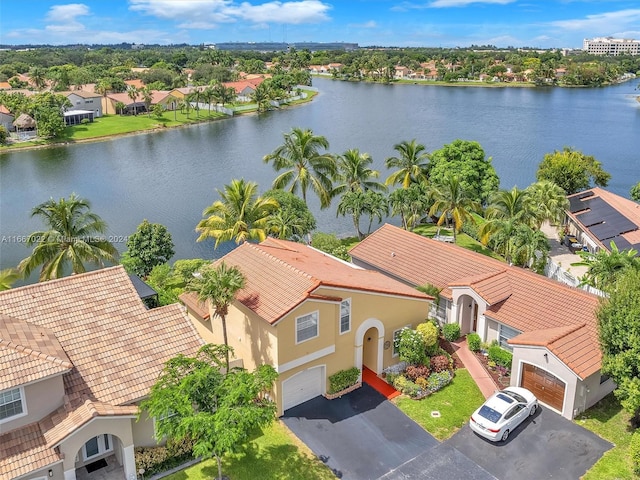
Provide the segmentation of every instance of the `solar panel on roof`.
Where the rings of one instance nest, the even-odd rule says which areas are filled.
[[[570,208],[570,212],[573,213],[584,210],[588,208],[583,200],[584,199],[593,196],[595,192],[589,191],[585,192],[582,192],[574,195],[569,198]]]
[[[600,224],[591,226],[590,229],[591,232],[598,240],[603,241],[617,236],[621,233],[610,224],[608,223],[602,223]]]
[[[609,240],[606,245],[608,249],[611,241],[613,241],[618,249],[619,250],[627,250],[634,247],[623,237],[621,236],[617,236],[610,239]]]

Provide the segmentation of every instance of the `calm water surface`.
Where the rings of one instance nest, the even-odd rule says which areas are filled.
[[[31,252],[19,238],[43,227],[28,215],[33,207],[51,197],[58,198],[74,193],[91,200],[93,209],[109,224],[109,234],[121,251],[126,248],[123,241],[144,218],[167,225],[176,245],[176,258],[214,258],[226,253],[232,246],[227,244],[214,252],[212,242],[196,243],[195,227],[204,208],[218,198],[216,191],[236,177],[256,181],[264,192],[276,175],[271,166],[263,163],[261,158],[283,142],[283,134],[293,127],[309,128],[330,140],[330,152],[341,153],[352,147],[371,154],[383,180],[389,173],[384,166],[384,159],[394,154],[393,144],[415,138],[432,151],[458,138],[478,141],[492,160],[504,188],[525,187],[535,180],[535,171],[544,154],[569,146],[596,157],[613,176],[609,188],[616,193],[627,196],[631,186],[640,180],[640,104],[635,99],[637,81],[599,89],[566,89],[490,88],[354,84],[314,78],[321,93],[311,104],[257,116],[239,117],[196,126],[99,142],[0,155],[0,268],[12,267]],[[353,233],[349,218],[336,218],[335,205],[321,212],[314,198],[309,201],[321,230],[347,236]]]

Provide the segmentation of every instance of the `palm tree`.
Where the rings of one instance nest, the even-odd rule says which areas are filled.
[[[31,68],[29,72],[29,76],[35,86],[38,90],[42,90],[47,84],[47,73],[45,68],[35,66]]]
[[[539,228],[544,221],[548,221],[553,225],[561,225],[567,212],[566,211],[569,207],[569,202],[563,189],[555,183],[548,181],[540,181],[528,186],[526,190],[528,193],[527,200],[527,208],[531,211],[535,212],[535,226]]]
[[[202,94],[203,100],[207,103],[208,107],[208,115],[210,118],[211,114],[211,104],[215,97],[213,87],[212,85],[208,85],[203,91]]]
[[[321,208],[327,208],[331,202],[331,194],[333,190],[332,179],[336,172],[336,160],[330,153],[320,153],[320,149],[325,149],[329,148],[329,143],[325,137],[314,135],[310,129],[303,130],[299,128],[293,128],[290,132],[284,135],[285,143],[263,158],[264,163],[273,162],[273,166],[276,171],[286,170],[273,180],[273,188],[282,189],[289,185],[289,191],[295,194],[300,188],[303,200],[307,203],[306,192],[310,188],[319,196]]]
[[[14,268],[8,268],[6,269],[0,270],[0,291],[8,290],[8,289],[12,288],[13,283],[19,279],[21,275],[19,270]]]
[[[358,239],[363,240],[364,236],[360,229],[360,217],[365,212],[366,206],[366,195],[364,191],[360,190],[348,191],[342,196],[337,208],[337,212],[336,216],[340,215],[344,216],[348,214],[352,216]]]
[[[271,98],[271,92],[270,83],[265,81],[258,85],[255,90],[250,96],[257,105],[258,112],[260,112],[268,110],[270,105],[269,101]]]
[[[536,270],[543,268],[546,263],[548,253],[550,249],[549,241],[544,232],[537,228],[536,229],[524,224],[519,224],[516,229],[513,239],[513,259],[523,267],[530,267]]]
[[[361,190],[359,191],[374,190],[382,191],[386,190],[385,185],[372,179],[379,178],[380,172],[369,167],[373,161],[372,157],[367,153],[362,153],[357,149],[349,149],[343,154],[336,157],[336,164],[337,172],[335,178],[336,181],[341,182],[333,189],[333,196],[349,191]]]
[[[510,190],[500,190],[492,195],[490,203],[485,212],[485,217],[486,221],[480,226],[478,232],[481,242],[486,244],[491,236],[498,230],[502,228],[504,221],[512,220],[517,224],[523,224],[529,226],[533,226],[536,222],[535,210],[532,203],[529,199],[529,191],[520,189],[514,187]]]
[[[141,92],[145,106],[145,110],[146,110],[149,117],[150,117],[151,113],[151,104],[153,100],[152,92],[150,88],[149,87],[145,87],[139,92]]]
[[[117,257],[117,251],[113,245],[102,236],[106,231],[107,227],[105,222],[96,214],[90,211],[90,203],[72,193],[68,199],[61,198],[58,202],[52,199],[35,207],[32,212],[32,216],[41,216],[49,230],[33,232],[27,239],[27,245],[36,245],[31,255],[21,261],[18,267],[25,277],[30,275],[38,266],[42,265],[39,281],[43,281],[63,277],[66,265],[70,264],[73,273],[81,273],[86,271],[84,263],[89,262],[102,267],[105,261],[114,262]]]
[[[480,210],[480,204],[476,201],[470,199],[466,194],[461,184],[458,176],[454,175],[448,174],[441,185],[437,185],[433,191],[434,202],[429,213],[432,215],[439,215],[437,225],[440,226],[444,223],[449,223],[450,218],[453,222],[453,235],[455,244],[457,237],[457,232],[459,232],[466,221],[476,222],[471,212]]]
[[[428,212],[432,203],[432,196],[433,190],[428,188],[425,183],[413,183],[406,189],[397,189],[389,194],[389,204],[392,215],[400,215],[402,223],[402,227],[406,230],[412,230],[414,227]]]
[[[222,325],[224,344],[228,347],[228,339],[226,321],[226,317],[228,313],[229,307],[233,302],[238,291],[245,287],[246,280],[241,271],[235,266],[228,267],[223,261],[216,267],[209,265],[203,267],[195,274],[193,279],[187,287],[188,290],[196,292],[200,301],[205,302],[209,301],[214,311],[214,315],[220,317]],[[227,347],[225,352],[226,358],[226,370],[228,373],[230,367],[229,350]]]
[[[403,141],[398,144],[394,145],[394,149],[399,153],[399,157],[391,157],[386,159],[385,163],[387,168],[397,168],[398,170],[391,174],[386,180],[386,185],[402,184],[402,188],[408,188],[411,183],[419,183],[428,181],[428,171],[429,155],[425,150],[425,145],[416,143],[415,138],[409,142]]]
[[[491,235],[483,238],[481,238],[481,242],[486,245],[490,242],[491,248],[497,253],[503,256],[507,262],[511,264],[515,255],[516,247],[514,239],[517,229],[520,225],[515,219],[507,219],[503,220],[495,220],[493,230]]]
[[[256,193],[258,185],[254,182],[246,182],[242,179],[233,179],[230,185],[225,185],[224,191],[216,190],[221,198],[205,209],[203,213],[204,219],[199,222],[195,230],[201,234],[196,241],[202,241],[208,238],[215,238],[215,249],[222,242],[233,240],[238,244],[251,240],[264,240],[267,234],[269,217],[279,206],[278,202],[272,198],[257,197]]]
[[[623,250],[619,250],[615,243],[611,240],[610,247],[610,251],[602,249],[595,253],[581,251],[577,252],[582,259],[580,262],[572,263],[571,266],[587,266],[588,270],[582,280],[582,285],[586,284],[602,290],[605,290],[613,286],[617,278],[622,271],[628,268],[633,268],[640,269],[640,258],[637,251],[633,249]]]
[[[134,115],[137,115],[137,111],[136,104],[139,93],[139,91],[135,86],[131,85],[129,87],[128,85],[126,92],[128,97],[132,100],[134,108]]]
[[[268,217],[268,229],[270,234],[280,239],[298,239],[302,237],[305,226],[301,223],[301,219],[292,212],[279,209]]]

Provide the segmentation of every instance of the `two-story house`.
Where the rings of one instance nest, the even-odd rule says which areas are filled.
[[[125,479],[136,478],[134,446],[155,446],[154,420],[143,415],[138,422],[138,404],[148,393],[168,359],[179,353],[194,355],[203,343],[179,304],[147,310],[122,266],[118,266],[0,292],[0,439],[0,480],[74,480],[81,470],[88,471],[108,465],[114,476]]]
[[[329,376],[341,370],[356,367],[361,370],[365,366],[379,374],[387,366],[400,362],[393,344],[394,336],[404,327],[413,327],[426,320],[433,299],[411,287],[376,272],[364,269],[338,259],[304,244],[270,238],[259,244],[244,243],[218,261],[238,268],[246,277],[246,285],[238,294],[230,309],[226,320],[229,343],[246,368],[251,369],[260,364],[271,364],[279,373],[274,393],[279,415],[290,408],[327,392]],[[208,306],[200,304],[194,294],[183,294],[181,298],[202,337],[209,343],[221,343],[223,337],[221,323]]]

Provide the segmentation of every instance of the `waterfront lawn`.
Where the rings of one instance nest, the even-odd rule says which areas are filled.
[[[459,232],[456,237],[456,244],[462,247],[502,261],[506,261],[502,257],[483,245],[479,242],[463,232]],[[434,224],[425,224],[415,227],[413,231],[418,234],[431,238],[435,236],[439,228]],[[449,236],[453,236],[453,231],[445,228],[440,228],[440,235]]]
[[[582,426],[614,444],[613,448],[605,453],[602,457],[582,478],[586,480],[617,479],[622,480],[638,478],[633,475],[629,452],[629,447],[633,430],[630,424],[631,416],[623,410],[620,404],[613,394],[609,395],[592,407],[578,416],[575,420],[577,424]]]
[[[469,373],[466,369],[458,369],[452,382],[441,390],[436,392],[421,400],[414,400],[404,396],[397,397],[393,401],[403,412],[426,430],[437,439],[442,441],[448,438],[461,428],[469,419],[471,415],[484,401],[484,397]],[[441,415],[436,418],[430,414],[434,411],[438,411]]]
[[[279,420],[275,423],[261,431],[235,454],[227,455],[223,458],[223,474],[228,476],[234,480],[278,480],[282,479],[293,480],[306,480],[310,479],[325,480],[335,480],[335,476],[328,467],[314,457],[309,448],[293,435]],[[207,480],[218,477],[217,463],[215,459],[209,459],[164,478],[168,480]]]

